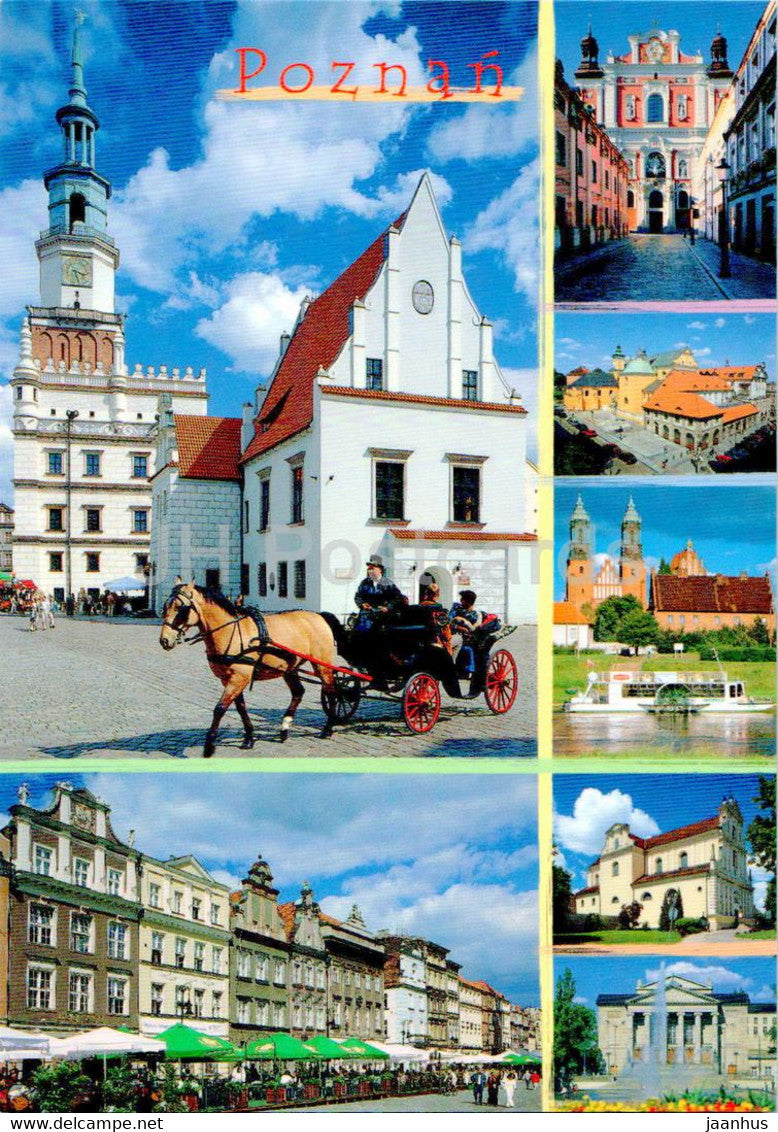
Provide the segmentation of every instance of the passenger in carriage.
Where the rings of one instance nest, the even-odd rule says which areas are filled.
[[[438,584],[433,581],[425,587],[422,592],[420,605],[437,607],[442,613],[446,613],[440,601],[440,590]],[[452,633],[450,625],[447,620],[445,624],[438,624],[438,630],[434,644],[443,647],[451,654],[452,650]]]
[[[472,676],[475,669],[473,649],[469,641],[473,631],[479,628],[483,622],[483,614],[474,607],[478,596],[474,591],[467,589],[459,592],[460,601],[453,604],[449,612],[451,631],[452,655],[461,674]]]

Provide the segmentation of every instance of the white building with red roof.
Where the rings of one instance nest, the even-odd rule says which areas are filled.
[[[273,373],[245,410],[243,436],[243,546],[250,599],[269,611],[303,607],[330,610],[341,617],[354,609],[353,596],[371,554],[380,554],[390,577],[412,602],[430,576],[439,583],[443,603],[451,602],[460,587],[476,590],[479,605],[515,623],[536,621],[533,564],[536,539],[526,455],[527,414],[493,356],[493,325],[477,309],[462,274],[461,243],[446,234],[428,175],[420,181],[408,210],[317,298],[304,303],[291,336],[281,335],[281,352]]]
[[[680,918],[707,918],[711,930],[729,927],[754,918],[753,887],[749,870],[741,810],[734,799],[725,797],[714,816],[645,839],[635,835],[626,823],[616,823],[607,830],[600,856],[587,867],[587,885],[574,894],[576,913],[617,917],[623,906],[637,902],[642,905],[639,924],[659,928],[663,905],[674,905]]]

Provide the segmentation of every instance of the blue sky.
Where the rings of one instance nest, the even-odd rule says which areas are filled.
[[[573,483],[558,480],[555,485],[555,599],[563,599],[565,590],[565,565],[569,535],[569,519],[579,493],[593,522],[596,554],[618,557],[621,521],[631,493],[643,521],[643,554],[657,566],[662,555],[667,559],[684,548],[690,538],[710,573],[762,575],[775,570],[775,494],[773,486],[744,484],[741,477],[731,481],[716,477],[715,482],[697,485],[671,486],[638,480],[627,486],[580,479]]]
[[[571,79],[580,59],[580,42],[587,29],[588,19],[591,14],[593,33],[599,44],[601,61],[606,61],[609,50],[620,56],[629,51],[628,35],[647,31],[655,23],[664,31],[675,30],[681,34],[680,48],[685,54],[701,53],[706,62],[710,60],[710,45],[719,25],[728,42],[728,59],[733,71],[738,66],[758,20],[764,8],[763,4],[740,0],[736,3],[711,2],[703,3],[678,0],[672,3],[636,0],[615,4],[606,0],[569,0],[555,4],[557,55],[564,62],[566,75]]]
[[[102,123],[97,138],[97,168],[114,184],[108,224],[123,256],[117,281],[117,308],[128,312],[127,364],[208,367],[212,414],[235,415],[274,364],[281,330],[292,328],[302,296],[320,291],[406,207],[423,169],[430,169],[447,230],[463,239],[465,274],[477,305],[494,321],[496,357],[531,409],[535,399],[538,158],[534,5],[529,3],[401,3],[397,0],[225,3],[204,2],[99,4],[92,0],[81,5],[87,16],[83,29],[87,99]],[[53,114],[67,99],[73,5],[20,1],[0,6],[0,57],[3,72],[0,142],[0,207],[7,220],[0,242],[4,270],[0,283],[0,375],[7,377],[17,358],[19,325],[25,304],[38,302],[37,262],[33,244],[47,217],[41,173],[59,160],[61,139]],[[428,58],[447,60],[454,85],[472,85],[466,64],[497,48],[507,81],[527,87],[525,100],[505,106],[358,104],[222,103],[213,91],[237,85],[237,46],[262,47],[269,61],[258,82],[276,83],[285,64],[305,60],[325,83],[333,60],[354,60],[366,84],[375,60],[403,63],[412,83],[426,83]],[[6,385],[0,401],[0,495],[8,494],[10,393]]]
[[[628,775],[559,775],[554,778],[554,837],[559,853],[558,861],[573,875],[572,887],[576,889],[586,884],[586,867],[600,854],[606,830],[616,822],[625,821],[636,836],[651,837],[715,815],[724,796],[734,796],[743,814],[745,829],[760,810],[753,800],[758,794],[758,776],[741,774],[689,775]],[[752,873],[757,904],[762,907],[768,877],[764,870],[754,867]]]
[[[73,786],[84,785],[112,806],[112,825],[123,840],[131,827],[137,830],[136,848],[160,858],[192,852],[217,879],[235,887],[259,852],[269,861],[282,901],[297,899],[303,879],[309,879],[324,911],[344,919],[357,902],[368,926],[422,935],[449,948],[467,977],[486,979],[513,1000],[529,1006],[539,1004],[537,937],[537,784],[535,776],[428,776],[308,774],[177,774],[161,774],[71,775]],[[50,790],[60,775],[26,775],[33,806],[50,805]],[[0,814],[15,802],[21,777],[3,774],[0,778]]]
[[[641,314],[578,313],[560,312],[555,313],[555,368],[566,373],[580,365],[610,369],[614,350],[618,344],[627,356],[633,356],[642,348],[651,356],[682,345],[689,345],[702,368],[722,364],[743,365],[764,364],[770,379],[775,381],[775,320],[770,314],[679,314],[668,312]]]
[[[723,959],[713,958],[696,960],[674,959],[658,955],[636,958],[619,956],[606,958],[557,956],[554,961],[555,981],[567,967],[571,970],[575,981],[578,1001],[594,1009],[598,995],[602,993],[633,993],[638,980],[653,981],[659,976],[663,963],[666,974],[677,974],[711,986],[715,992],[722,993],[745,991],[753,1002],[775,1002],[775,962],[768,958]]]

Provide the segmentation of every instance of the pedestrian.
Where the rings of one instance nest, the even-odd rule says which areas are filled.
[[[29,631],[35,632],[37,628],[38,616],[38,604],[35,595],[30,599],[29,614],[30,620]]]
[[[525,1087],[528,1091],[531,1087],[531,1074],[529,1068],[526,1068],[522,1076],[522,1078],[525,1084]]]
[[[539,1085],[540,1081],[540,1075],[537,1069],[534,1069],[531,1074],[531,1085],[532,1089],[536,1089]]]
[[[514,1071],[509,1071],[503,1080],[502,1085],[505,1099],[504,1103],[504,1107],[509,1108],[515,1107],[515,1092],[517,1084],[517,1079]]]
[[[486,1082],[486,1075],[482,1070],[478,1069],[471,1075],[470,1081],[473,1091],[474,1103],[477,1105],[483,1105],[483,1100],[484,1087]]]
[[[40,604],[40,608],[42,627],[44,630],[48,628],[55,629],[55,623],[50,599],[47,595],[43,595]]]
[[[500,1078],[498,1072],[492,1071],[487,1080],[487,1102],[489,1106],[497,1107],[499,1094]]]
[[[75,599],[73,594],[69,593],[66,599],[65,606],[66,616],[73,619],[75,612]]]

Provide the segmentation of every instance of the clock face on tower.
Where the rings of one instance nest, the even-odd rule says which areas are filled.
[[[434,292],[430,283],[424,280],[420,280],[414,286],[412,292],[412,302],[415,310],[421,314],[428,314],[432,311],[434,304]]]
[[[92,263],[90,258],[77,256],[64,256],[62,260],[62,278],[64,284],[76,286],[92,286]]]

